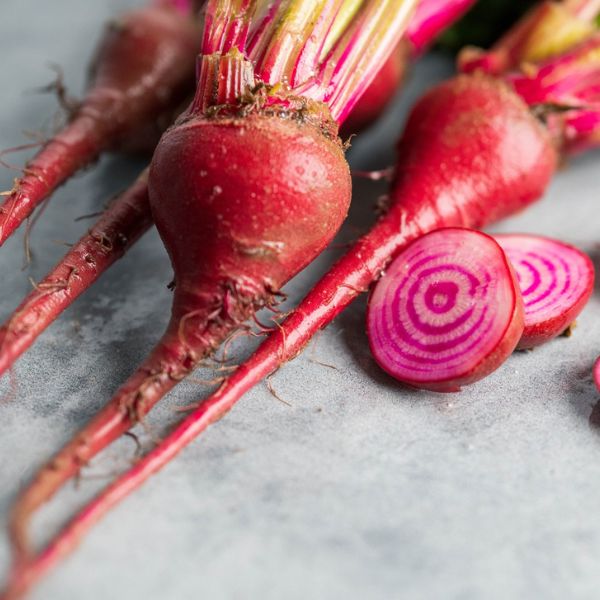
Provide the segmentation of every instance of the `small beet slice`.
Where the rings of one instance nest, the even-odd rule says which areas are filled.
[[[572,325],[583,309],[591,296],[594,284],[594,266],[589,257],[578,249],[562,242],[541,236],[518,234],[494,236],[506,253],[515,271],[522,293],[525,310],[525,330],[518,347],[522,349],[529,349],[550,341],[567,330]]]
[[[378,364],[393,377],[410,386],[443,392],[459,391],[461,387],[478,381],[498,368],[515,349],[523,331],[523,304],[514,273],[502,249],[495,240],[486,234],[466,229],[449,228],[439,230],[419,238],[397,257],[375,288],[369,301],[367,327],[371,349]]]

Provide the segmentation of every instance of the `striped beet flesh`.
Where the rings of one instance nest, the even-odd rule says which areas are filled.
[[[495,236],[497,241],[506,253],[515,271],[522,293],[525,311],[525,328],[518,348],[525,349],[533,348],[553,339],[564,332],[572,325],[587,303],[593,291],[594,279],[594,266],[589,257],[578,249],[562,242],[541,236],[516,234]]]
[[[523,305],[514,273],[502,249],[494,239],[483,233],[460,228],[449,228],[436,231],[417,240],[398,256],[376,286],[370,298],[367,317],[367,329],[372,352],[378,364],[393,377],[409,386],[444,392],[459,391],[462,386],[476,382],[499,367],[515,349],[523,331]]]

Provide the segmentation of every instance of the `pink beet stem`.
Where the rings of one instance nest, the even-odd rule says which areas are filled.
[[[290,82],[294,79],[294,74],[297,63],[308,45],[312,46],[311,37],[321,31],[322,17],[333,19],[336,14],[336,7],[340,5],[339,0],[319,0],[309,3],[298,0],[285,0],[278,5],[277,11],[273,14],[271,19],[261,31],[260,38],[253,45],[253,52],[250,57],[255,65],[256,73],[263,82],[272,85],[285,81]],[[313,52],[313,60],[319,59]]]
[[[506,79],[528,104],[542,107],[550,129],[565,153],[575,153],[597,145],[600,140],[600,123],[598,119],[600,112],[600,33],[593,36],[572,50],[545,62],[532,72],[515,73],[507,75]],[[548,104],[548,109],[543,108]]]
[[[347,0],[319,0],[313,4],[299,0],[279,0],[262,14],[257,14],[255,23],[244,28],[244,36],[235,42],[235,47],[253,64],[257,80],[272,86],[283,83],[292,86],[294,95],[324,102],[337,122],[342,123],[400,41],[418,0],[381,0],[377,2],[363,1],[347,23],[348,15],[341,9]],[[233,10],[228,0],[212,0],[208,3],[203,47],[205,55],[221,51],[231,26],[230,21],[236,22],[238,9],[246,16],[255,14],[256,1],[244,0]],[[330,31],[335,31],[335,39],[330,40],[333,46],[330,52],[322,56]]]
[[[406,36],[413,48],[416,54],[421,54],[438,35],[464,14],[470,8],[475,4],[476,0],[448,0],[441,2],[438,0],[421,0],[417,6],[416,10],[407,30]]]
[[[600,0],[565,0],[566,7],[575,15],[582,19],[591,21],[597,18],[600,13]]]
[[[271,25],[276,15],[283,0],[274,0],[273,2],[267,3],[263,3],[251,24],[249,36],[246,48],[246,53],[248,57],[256,56],[259,52],[258,47],[263,44],[265,39],[267,30]]]
[[[480,70],[493,75],[500,75],[518,67],[523,62],[536,62],[561,54],[594,34],[597,28],[594,22],[600,4],[599,0],[580,0],[556,2],[545,0],[534,7],[507,33],[488,52],[467,47],[459,56],[460,71],[469,72]]]
[[[546,61],[531,71],[518,72],[507,75],[506,78],[529,105],[547,103],[578,106],[578,103],[600,101],[598,90],[600,83],[600,32],[569,51]]]
[[[9,319],[0,328],[0,376],[7,371],[47,327],[135,243],[151,227],[151,216],[148,200],[147,173],[143,173],[132,187],[118,197],[101,218],[69,251],[56,267],[37,284],[35,288],[24,300]]]
[[[208,0],[204,18],[205,19],[204,38],[202,45],[202,54],[207,55],[220,53],[225,54],[234,48],[242,52],[246,44],[252,17],[257,3],[252,0],[240,0],[233,5],[229,0]]]
[[[409,0],[383,0],[378,3],[369,3],[355,18],[345,33],[338,41],[325,61],[317,78],[324,93],[322,99],[329,107],[333,118],[339,123],[343,123],[365,91],[373,81],[379,70],[397,46],[404,34],[417,3]],[[306,94],[312,97],[312,92],[307,89]]]
[[[361,97],[350,114],[345,118],[340,136],[345,139],[351,135],[359,133],[375,122],[390,104],[400,88],[411,60],[423,52],[444,28],[460,17],[474,2],[470,0],[428,0],[419,2],[408,27],[406,35],[381,68],[373,81]]]
[[[337,122],[342,123],[403,37],[410,17],[416,5],[417,0],[382,0],[378,2],[362,2],[357,12],[346,22],[347,14],[339,10],[343,3],[338,0],[323,0],[309,10],[309,6],[296,0],[280,0],[276,10],[268,11],[259,22],[258,29],[251,34],[246,54],[256,66],[257,78],[270,85],[283,81],[292,85],[294,95],[324,102]],[[332,50],[322,57],[323,45],[314,44],[314,34],[335,30]],[[294,36],[284,26],[294,22]]]
[[[198,84],[196,94],[189,109],[190,113],[204,113],[212,107],[217,106],[235,105],[243,95],[247,93],[248,89],[253,89],[256,84],[252,63],[242,57],[238,50],[234,49],[223,55],[219,54],[212,54],[199,57],[198,66]]]
[[[329,36],[332,31],[336,18],[345,0],[338,0],[327,4],[320,17],[312,36],[310,36],[300,54],[292,73],[289,84],[293,87],[300,85],[313,77],[319,66],[319,60],[323,53]]]
[[[600,391],[600,358],[598,358],[594,366],[594,368],[593,375],[595,384],[598,390]]]

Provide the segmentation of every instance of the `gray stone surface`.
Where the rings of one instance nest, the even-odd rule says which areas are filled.
[[[76,554],[48,577],[31,597],[36,600],[171,599],[354,599],[425,598],[430,599],[597,598],[599,585],[600,525],[597,508],[600,495],[600,437],[587,421],[598,398],[590,378],[591,364],[600,350],[600,302],[597,294],[585,311],[573,338],[558,340],[535,352],[513,356],[496,374],[458,395],[446,396],[405,391],[375,368],[363,332],[364,302],[358,301],[299,358],[276,374],[272,384],[291,407],[276,401],[261,384],[230,414],[96,528]],[[0,404],[0,513],[4,519],[18,486],[98,408],[155,342],[168,315],[170,267],[157,236],[151,234],[49,330],[15,369],[17,396]],[[23,143],[22,130],[49,127],[56,106],[54,98],[30,92],[50,80],[49,60],[63,66],[70,89],[81,90],[83,69],[101,20],[134,1],[2,0],[0,7],[0,72],[0,147]],[[34,264],[23,272],[22,233],[0,250],[0,318],[6,317],[30,286],[27,276],[41,276],[65,250],[57,241],[74,241],[88,224],[73,218],[99,209],[108,198],[132,179],[142,162],[111,156],[58,192],[33,233]],[[574,242],[600,261],[598,152],[562,169],[545,200],[528,212],[498,226],[496,230],[540,232]],[[449,62],[435,56],[420,62],[402,99],[379,126],[355,144],[351,161],[359,168],[383,167],[392,160],[393,142],[408,107],[424,89],[451,71]],[[78,490],[69,489],[35,520],[36,539],[41,542],[106,480],[86,477]],[[373,221],[372,206],[383,188],[359,182],[350,219],[339,239],[348,241]],[[184,383],[151,419],[156,432],[175,418],[171,407],[193,401],[204,391],[197,384]],[[95,478],[125,466],[134,448],[125,440],[86,471]],[[287,287],[292,301],[298,300],[341,249],[336,246]],[[3,533],[0,546],[0,576],[7,572],[8,551]],[[13,172],[0,170],[0,189],[10,188]],[[0,382],[0,394],[9,392],[8,381]],[[314,359],[337,366],[335,370],[317,364]]]

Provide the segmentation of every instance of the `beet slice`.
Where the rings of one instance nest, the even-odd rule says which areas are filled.
[[[498,368],[515,349],[523,332],[523,304],[514,273],[503,250],[494,239],[483,233],[466,229],[449,228],[435,231],[418,239],[396,258],[373,291],[368,307],[367,328],[371,349],[378,364],[393,377],[410,386],[444,392],[459,391],[461,387],[478,381]]]
[[[519,234],[494,236],[506,253],[515,271],[522,293],[525,311],[525,329],[518,347],[522,349],[529,349],[548,342],[563,333],[572,325],[587,303],[592,293],[594,285],[594,266],[589,257],[578,249],[562,242],[542,236]]]

